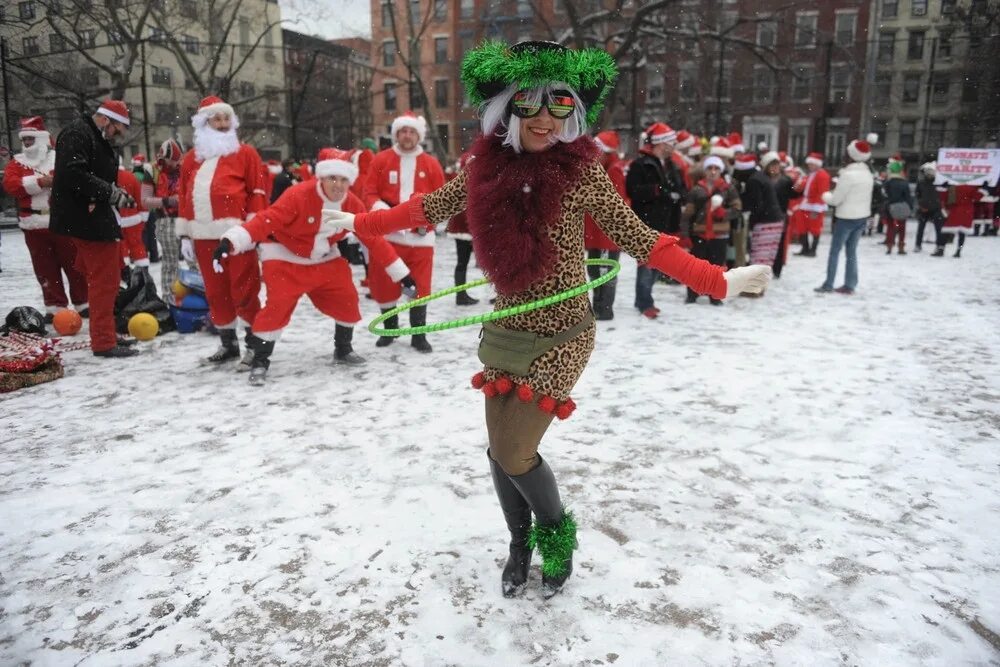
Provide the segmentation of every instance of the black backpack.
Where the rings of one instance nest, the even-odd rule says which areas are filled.
[[[873,184],[873,187],[871,201],[871,215],[878,215],[886,204],[887,198],[882,182],[876,179]]]

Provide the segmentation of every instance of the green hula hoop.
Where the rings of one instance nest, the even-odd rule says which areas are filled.
[[[485,278],[450,288],[413,300],[389,310],[372,320],[367,328],[372,334],[391,337],[431,333],[483,323],[543,308],[569,299],[589,291],[613,279],[620,271],[620,265],[617,261],[609,259],[589,259],[584,261],[585,266],[606,266],[609,270],[598,278],[556,294],[530,302],[491,312],[424,326],[393,329],[378,328],[387,319],[413,308],[455,293],[489,283],[489,279]]]

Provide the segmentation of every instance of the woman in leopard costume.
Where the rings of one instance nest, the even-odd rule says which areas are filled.
[[[497,289],[496,310],[528,303],[585,283],[584,215],[589,212],[610,239],[639,262],[650,265],[714,299],[764,288],[770,276],[767,267],[749,267],[728,271],[693,257],[677,246],[678,239],[655,232],[641,222],[619,196],[600,163],[598,149],[584,131],[595,120],[617,73],[610,55],[597,49],[574,51],[550,42],[525,42],[512,47],[494,41],[468,53],[461,72],[471,99],[479,104],[483,134],[470,150],[473,157],[457,177],[435,192],[413,198],[396,208],[352,217],[339,212],[325,214],[325,222],[373,234],[441,222],[466,210],[477,261]],[[479,355],[486,365],[471,381],[484,395],[492,479],[511,535],[510,555],[502,573],[502,592],[507,598],[517,595],[526,584],[532,550],[537,546],[542,558],[543,595],[548,598],[560,590],[572,571],[572,552],[576,545],[576,522],[563,506],[552,469],[538,453],[539,442],[554,418],[567,419],[576,407],[570,395],[593,350],[596,327],[586,293],[551,306],[503,318],[497,326],[485,326]]]

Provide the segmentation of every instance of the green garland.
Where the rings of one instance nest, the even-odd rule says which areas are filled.
[[[577,525],[571,512],[565,511],[557,524],[550,526],[541,526],[537,521],[533,523],[527,542],[528,548],[537,548],[542,558],[541,570],[544,575],[550,577],[559,577],[565,575],[567,568],[566,564],[577,545]]]
[[[386,320],[405,311],[452,294],[490,283],[488,277],[446,289],[408,302],[387,311],[374,319],[368,326],[368,331],[376,335],[390,337],[431,333],[450,329],[479,324],[546,307],[569,299],[586,292],[611,280],[620,272],[620,266],[617,261],[608,259],[589,259],[584,261],[584,265],[608,267],[608,271],[594,280],[553,295],[534,301],[487,313],[467,317],[445,322],[428,324],[423,326],[394,329],[385,329],[379,328]]]
[[[610,93],[618,73],[614,59],[604,50],[593,48],[577,50],[564,49],[516,51],[501,41],[488,41],[468,53],[462,61],[461,76],[471,102],[477,106],[506,87],[515,84],[520,88],[532,88],[555,82],[563,82],[571,86],[585,102],[587,123],[596,123],[606,97]]]

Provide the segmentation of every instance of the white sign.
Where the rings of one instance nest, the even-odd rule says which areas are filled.
[[[940,148],[938,154],[936,183],[954,185],[980,185],[995,186],[1000,176],[1000,149],[992,148]]]

